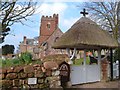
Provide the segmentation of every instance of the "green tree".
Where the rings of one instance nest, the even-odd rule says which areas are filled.
[[[13,54],[14,52],[14,48],[15,50],[14,45],[5,45],[3,46],[2,47],[2,55]]]
[[[22,0],[0,0],[0,43],[3,43],[4,41],[5,36],[8,35],[10,30],[11,30],[10,27],[11,26],[15,23],[20,23],[24,25],[25,25],[24,21],[22,20],[27,20],[25,21],[29,20],[28,17],[33,15],[35,12],[37,8],[37,3],[33,1],[35,0],[20,1]]]
[[[120,2],[88,2],[84,4],[84,6],[89,12],[90,17],[94,20],[100,25],[101,25],[102,28],[106,30],[114,32],[113,33],[113,37],[117,40],[118,40],[120,29],[119,30],[120,22],[119,23],[120,18],[119,20],[120,14],[119,16],[120,10]]]
[[[117,48],[115,51],[114,55],[114,59],[115,61],[118,60],[120,61],[120,48]]]

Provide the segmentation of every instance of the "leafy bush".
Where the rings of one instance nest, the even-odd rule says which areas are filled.
[[[17,59],[13,59],[12,62],[12,64],[19,64],[19,60]]]
[[[23,62],[17,58],[15,59],[13,59],[12,62],[13,65],[20,65],[25,63]]]
[[[116,60],[120,60],[120,48],[118,48],[115,50],[114,57],[115,62]]]
[[[6,60],[0,59],[0,67],[8,67],[12,66],[21,65],[25,63],[17,58],[14,59],[4,59]]]
[[[2,64],[2,59],[0,59],[0,67],[1,69],[3,62]]]
[[[8,66],[8,67],[13,65],[11,60],[8,59],[4,60],[2,58],[1,63],[2,67]]]
[[[26,64],[33,62],[32,61],[32,57],[31,53],[27,52],[23,53],[21,53],[21,57],[20,55],[19,59]]]
[[[0,67],[7,67],[21,65],[33,63],[31,64],[41,64],[43,63],[39,60],[36,60],[32,62],[32,57],[31,53],[25,52],[26,53],[21,53],[21,55],[20,56],[13,59],[7,59],[3,60],[5,59],[0,59]]]

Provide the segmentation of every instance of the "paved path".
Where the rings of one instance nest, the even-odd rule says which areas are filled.
[[[117,80],[115,81],[104,82],[100,81],[102,82],[91,83],[87,84],[75,85],[69,88],[119,88],[119,90],[120,90],[120,80]]]

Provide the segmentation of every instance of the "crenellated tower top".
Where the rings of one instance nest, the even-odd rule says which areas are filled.
[[[53,16],[45,16],[43,15],[41,19],[40,32],[40,36],[50,36],[58,26],[58,14],[53,14]]]

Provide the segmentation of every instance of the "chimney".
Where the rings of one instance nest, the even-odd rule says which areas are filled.
[[[25,35],[23,39],[24,45],[28,44],[25,42],[27,42],[26,38],[27,39]]]

